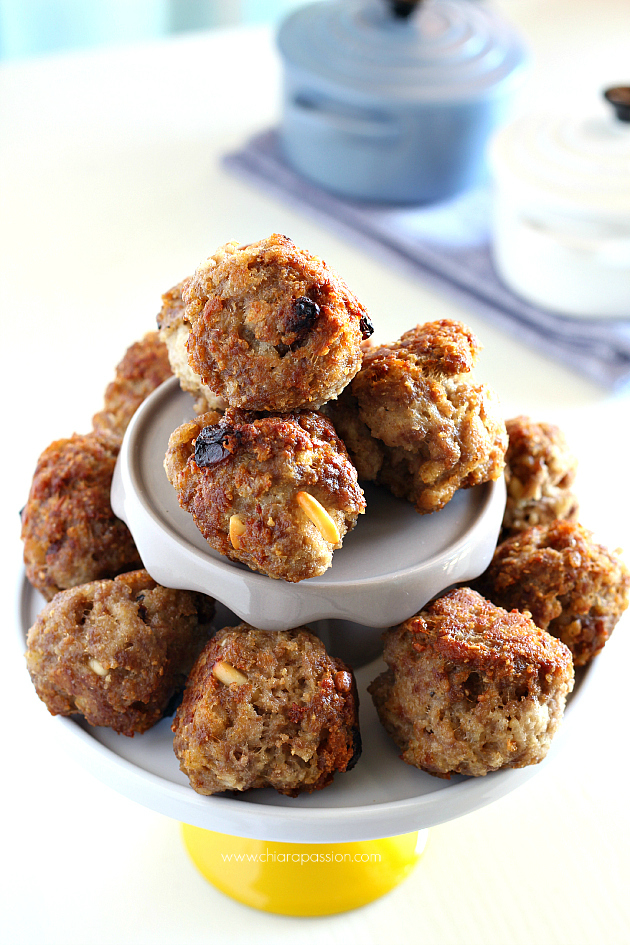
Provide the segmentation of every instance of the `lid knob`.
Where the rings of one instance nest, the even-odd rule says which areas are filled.
[[[389,7],[394,17],[401,19],[407,19],[413,12],[422,0],[388,0]]]
[[[613,105],[618,120],[626,122],[630,122],[630,86],[620,86],[607,89],[604,93],[604,97]]]

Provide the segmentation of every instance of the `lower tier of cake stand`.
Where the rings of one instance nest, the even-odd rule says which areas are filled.
[[[183,823],[182,828],[184,844],[195,866],[214,887],[239,902],[262,911],[291,916],[322,916],[348,911],[365,905],[388,893],[408,877],[423,853],[428,835],[428,829],[375,840],[327,844],[276,842],[236,837]]]
[[[356,668],[363,748],[361,762],[322,791],[289,798],[269,789],[204,797],[193,791],[175,758],[170,718],[165,718],[146,732],[129,739],[106,727],[92,727],[77,717],[52,717],[41,704],[41,738],[57,737],[60,743],[81,766],[122,795],[183,824],[185,847],[202,875],[221,892],[255,909],[286,915],[311,916],[339,913],[363,906],[392,890],[410,874],[423,850],[428,829],[489,805],[524,784],[557,756],[568,729],[579,723],[580,703],[586,711],[585,693],[606,663],[600,658],[578,671],[574,690],[568,701],[565,722],[541,765],[495,771],[480,779],[455,775],[449,780],[436,778],[401,761],[398,748],[380,724],[367,686],[386,666],[379,658]],[[22,576],[17,599],[16,639],[23,654],[27,633],[45,603]],[[347,628],[332,621],[322,621],[322,635],[345,638]]]

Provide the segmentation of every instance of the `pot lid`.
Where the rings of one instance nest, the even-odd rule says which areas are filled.
[[[602,104],[600,111],[588,116],[545,114],[526,115],[505,126],[496,134],[491,147],[491,162],[498,181],[518,188],[519,201],[536,201],[552,209],[617,217],[630,216],[630,122],[616,119],[614,110]]]
[[[408,15],[400,15],[401,8],[413,5],[377,0],[325,0],[296,9],[281,25],[278,37],[280,51],[285,61],[308,78],[332,92],[342,89],[357,99],[408,102],[438,102],[475,99],[503,89],[505,83],[520,74],[525,58],[522,42],[511,28],[490,11],[468,0],[424,0]]]

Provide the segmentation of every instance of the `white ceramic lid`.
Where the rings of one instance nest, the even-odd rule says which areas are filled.
[[[500,130],[493,140],[490,153],[493,172],[499,185],[512,190],[521,204],[542,205],[550,209],[595,218],[606,217],[630,221],[630,123],[618,120],[612,108],[602,103],[601,109],[589,116],[579,115],[533,114],[523,116]]]
[[[408,103],[425,103],[476,99],[505,89],[505,85],[519,74],[525,60],[524,47],[513,29],[485,8],[467,0],[424,0],[409,18],[396,18],[386,0],[328,0],[299,8],[285,20],[279,31],[278,42],[283,59],[308,81],[309,77],[316,79],[318,87],[334,93],[341,88],[357,101]]]

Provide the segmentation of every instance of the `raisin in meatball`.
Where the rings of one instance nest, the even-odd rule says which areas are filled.
[[[402,760],[438,777],[447,778],[456,773],[478,777],[503,767],[519,768],[540,762],[545,756],[563,715],[567,694],[573,689],[574,673],[569,648],[534,625],[529,616],[496,607],[470,588],[461,588],[433,601],[421,612],[385,634],[384,658],[389,668],[368,686],[382,723],[402,752]]]
[[[103,410],[93,417],[93,428],[122,438],[133,415],[142,402],[159,386],[172,375],[166,346],[159,336],[158,332],[150,332],[141,340],[129,347],[116,369],[115,379],[108,385],[105,393]]]
[[[556,425],[542,422],[536,423],[524,415],[506,421],[509,442],[506,458],[505,474],[507,489],[507,500],[503,523],[502,538],[534,526],[547,523],[559,519],[575,520],[578,509],[578,502],[571,490],[577,470],[577,460],[569,449],[563,433]]]
[[[29,672],[39,696],[53,715],[81,714],[93,726],[108,726],[119,733],[130,736],[145,731],[162,718],[174,696],[182,690],[191,667],[208,638],[207,623],[212,617],[212,600],[191,592],[168,589],[156,584],[144,569],[109,580],[93,582],[61,592],[43,609],[28,635],[26,659]]]
[[[94,431],[86,435],[77,435],[53,442],[39,458],[27,502],[22,512],[22,537],[24,544],[24,559],[28,580],[49,600],[60,590],[99,579],[111,578],[120,573],[141,567],[142,563],[132,537],[125,523],[114,515],[110,502],[111,482],[121,440],[104,432]]]
[[[274,233],[270,238],[244,246],[229,242],[203,263],[183,288],[184,318],[191,326],[187,344],[189,365],[206,386],[232,406],[261,411],[288,412],[303,408],[316,408],[339,394],[361,367],[361,340],[373,330],[366,311],[340,278],[319,259],[297,247],[289,238]]]
[[[329,657],[321,641],[305,628],[286,631],[262,631],[244,624],[219,631],[202,652],[190,675],[183,699],[173,722],[174,751],[195,792],[207,795],[229,790],[271,787],[288,796],[322,789],[332,781],[335,772],[351,769],[360,754],[357,689],[351,670],[340,660]]]
[[[181,388],[193,395],[196,413],[203,413],[211,409],[223,410],[227,405],[225,401],[212,392],[188,363],[187,341],[190,330],[190,323],[185,316],[182,295],[183,288],[189,280],[185,280],[162,295],[162,308],[157,318],[160,337],[166,346],[172,371],[178,377]]]
[[[479,349],[475,336],[461,323],[444,320],[420,325],[404,334],[397,343],[365,351],[362,368],[338,401],[324,408],[346,445],[360,478],[386,485],[396,496],[410,500],[421,514],[436,511],[448,503],[457,489],[466,488],[499,478],[503,470],[507,436],[496,397],[487,386],[475,382],[472,373]]]
[[[576,666],[585,665],[602,649],[629,602],[630,574],[622,559],[594,541],[592,533],[577,523],[560,520],[528,529],[509,538],[498,546],[489,567],[476,584],[483,593],[500,606],[529,612],[537,625],[560,639],[570,648]]]
[[[224,555],[275,578],[297,582],[323,573],[331,565],[332,555],[365,508],[364,496],[344,446],[328,420],[316,412],[262,417],[230,407],[222,417],[211,412],[182,425],[171,436],[165,460],[166,475],[177,491],[180,506],[191,513],[196,524],[211,546]]]

